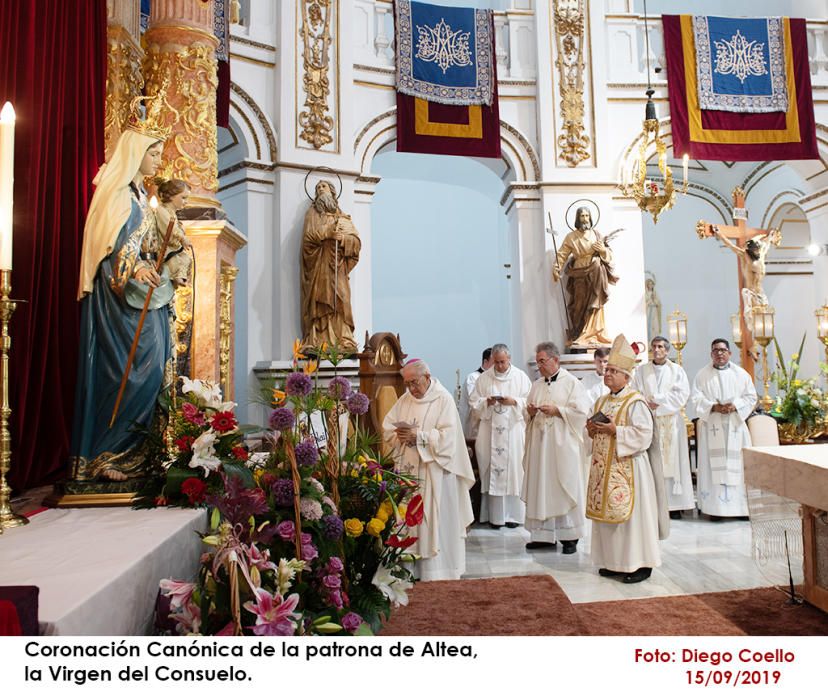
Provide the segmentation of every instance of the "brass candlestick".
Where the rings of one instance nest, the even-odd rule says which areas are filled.
[[[11,456],[11,438],[8,425],[11,412],[9,401],[9,377],[8,362],[11,340],[8,329],[10,319],[18,303],[10,299],[11,285],[11,270],[0,270],[0,392],[2,392],[0,407],[0,530],[27,524],[28,520],[24,517],[14,513],[10,504],[11,489],[6,480],[6,475],[10,468]]]
[[[828,303],[816,310],[818,339],[824,344],[825,360],[828,364]]]
[[[764,394],[760,402],[765,412],[769,412],[773,404],[773,400],[769,394],[769,386],[770,382],[768,370],[767,355],[767,347],[774,336],[774,309],[766,305],[754,306],[752,310],[753,325],[752,332],[754,339],[763,349],[763,374]]]
[[[680,367],[683,366],[682,355],[682,349],[686,346],[687,340],[687,316],[676,307],[676,310],[668,315],[668,334],[671,345],[676,349],[677,355],[677,363]],[[685,406],[682,406],[680,411],[688,437],[694,437],[694,425],[686,415]]]

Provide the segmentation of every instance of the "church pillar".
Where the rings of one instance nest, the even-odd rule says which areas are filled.
[[[191,0],[153,0],[148,28],[144,36],[146,51],[144,70],[147,93],[156,93],[165,81],[169,81],[167,101],[178,113],[177,119],[171,116],[172,134],[165,144],[163,158],[165,176],[185,180],[191,188],[190,206],[220,208],[216,193],[218,187],[217,168],[216,90],[218,85],[216,51],[219,42],[213,34],[214,2],[195,2]]]
[[[235,262],[236,254],[247,242],[243,234],[227,220],[213,221],[184,221],[185,232],[193,247],[196,261],[196,271],[194,282],[195,309],[192,327],[191,362],[191,376],[220,384],[226,401],[234,398],[234,354],[235,282],[238,272]]]
[[[373,332],[372,283],[372,249],[371,208],[376,187],[380,179],[375,177],[359,177],[355,183],[352,219],[359,233],[362,244],[359,263],[351,274],[351,294],[355,328],[354,336],[361,349],[367,332],[370,336]]]
[[[512,250],[510,274],[511,280],[512,357],[515,364],[525,370],[534,355],[533,350],[537,343],[551,338],[551,330],[549,300],[550,296],[549,267],[544,242],[543,212],[538,188],[526,189],[510,189],[505,204]]]
[[[143,81],[141,70],[143,51],[140,47],[140,0],[107,0],[107,75],[105,113],[105,153],[107,161],[114,149],[129,114],[132,100],[140,94]]]
[[[187,209],[180,213],[188,237],[193,247],[195,270],[190,306],[181,311],[192,316],[189,375],[221,384],[224,395],[228,400],[234,398],[235,314],[235,281],[239,272],[235,253],[247,243],[246,237],[227,220],[216,195],[218,187],[217,155],[216,94],[218,84],[216,50],[219,43],[213,32],[214,1],[170,0],[154,0],[151,6],[149,25],[144,35],[146,50],[144,69],[147,94],[157,93],[166,83],[166,99],[171,109],[168,123],[172,131],[164,146],[162,177],[185,180],[191,191]]]

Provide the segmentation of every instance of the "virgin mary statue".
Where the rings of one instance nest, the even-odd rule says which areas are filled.
[[[145,122],[134,118],[122,133],[110,160],[102,167],[95,179],[96,188],[85,224],[78,295],[81,306],[80,346],[71,455],[73,478],[79,482],[100,479],[123,481],[141,474],[145,462],[143,429],[150,427],[156,415],[158,396],[162,389],[172,355],[169,305],[173,291],[167,274],[157,274],[155,259],[160,247],[156,219],[143,186],[143,178],[154,175],[160,164],[163,142],[169,132],[150,118],[159,114],[154,103]],[[109,424],[149,286],[156,289],[138,340],[137,351],[113,425]]]

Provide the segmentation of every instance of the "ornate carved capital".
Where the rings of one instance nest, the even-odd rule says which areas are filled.
[[[555,64],[558,69],[561,113],[563,123],[562,132],[558,138],[559,155],[570,167],[574,167],[591,156],[589,152],[590,138],[585,134],[584,77],[584,39],[585,21],[584,0],[554,0],[554,22],[557,57]]]
[[[332,14],[337,10],[333,5],[336,0],[301,0],[299,8],[302,20],[299,35],[299,41],[303,48],[303,86],[306,97],[304,104],[305,109],[298,114],[298,124],[301,128],[300,138],[318,149],[333,141],[332,132],[335,125],[334,119],[329,114],[328,100],[330,92],[330,80],[329,75],[331,42],[332,44],[331,25]]]

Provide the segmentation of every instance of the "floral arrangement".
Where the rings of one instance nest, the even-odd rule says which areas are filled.
[[[797,428],[812,429],[824,423],[828,410],[828,399],[818,383],[818,378],[798,379],[799,363],[805,340],[804,334],[798,352],[791,355],[790,362],[787,366],[778,343],[774,338],[776,358],[776,369],[772,376],[780,393],[775,400],[771,415],[782,423],[788,423]]]
[[[150,441],[155,445],[154,466],[137,502],[138,507],[170,505],[196,507],[205,505],[208,494],[220,492],[223,487],[221,474],[233,474],[252,486],[251,457],[243,442],[245,433],[256,428],[249,426],[240,426],[234,412],[236,403],[223,401],[220,388],[212,382],[182,377],[180,395],[169,407],[169,420],[163,434]]]
[[[200,536],[209,549],[203,557],[197,582],[161,581],[164,606],[159,612],[160,627],[179,634],[360,634],[378,630],[394,606],[407,603],[407,591],[414,579],[405,564],[414,558],[406,550],[417,540],[407,532],[422,521],[423,511],[415,480],[395,472],[372,448],[377,439],[359,430],[347,431],[342,425],[368,412],[368,397],[353,390],[347,379],[337,376],[321,387],[318,375],[318,360],[327,358],[335,368],[341,359],[335,349],[319,348],[316,360],[303,356],[296,342],[292,368],[267,389],[271,408],[269,418],[269,451],[263,459],[240,452],[241,432],[222,416],[217,424],[226,431],[219,431],[212,422],[224,406],[208,409],[201,392],[187,392],[187,400],[195,408],[179,409],[174,420],[176,441],[189,434],[188,452],[181,448],[169,468],[202,469],[209,479],[220,480],[220,489],[207,484],[191,501],[212,507],[210,530]],[[196,442],[211,429],[214,437],[201,439],[215,450],[196,449]],[[185,497],[191,492],[184,481],[179,490]],[[313,416],[320,417],[325,428],[322,432]]]

